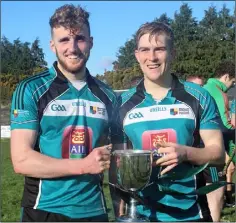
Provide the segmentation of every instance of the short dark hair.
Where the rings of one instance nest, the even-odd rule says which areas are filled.
[[[202,77],[199,75],[191,75],[186,78],[187,81],[191,81],[195,79],[199,79],[204,80],[204,77]]]
[[[169,41],[169,45],[172,50],[174,46],[174,35],[172,30],[167,24],[159,22],[148,22],[144,24],[140,26],[140,27],[136,33],[135,36],[136,46],[136,50],[138,47],[139,41],[142,36],[146,34],[150,34],[150,39],[154,36],[156,36],[160,34],[165,34],[167,37]]]
[[[58,8],[50,19],[49,23],[52,31],[52,29],[61,26],[67,29],[75,30],[82,27],[84,24],[87,25],[89,32],[89,36],[90,34],[90,25],[88,20],[89,18],[89,13],[79,5],[77,6],[72,5],[74,4],[66,4]]]
[[[219,63],[215,70],[215,74],[214,77],[219,78],[226,74],[229,74],[229,76],[231,79],[235,77],[235,63],[232,61],[223,61]]]

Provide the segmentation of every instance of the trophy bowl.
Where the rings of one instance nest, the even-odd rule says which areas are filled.
[[[153,153],[149,150],[116,150],[112,153],[113,157],[112,162],[113,169],[112,174],[116,179],[115,181],[116,183],[112,185],[122,190],[129,193],[130,195],[129,207],[126,206],[126,214],[117,218],[116,220],[122,222],[143,222],[148,220],[141,217],[136,213],[136,209],[137,201],[131,196],[143,189],[149,183],[152,171]]]
[[[116,150],[118,151],[114,151],[114,154],[116,162],[116,168],[117,182],[121,188],[127,191],[138,191],[145,187],[149,182],[152,170],[152,153],[151,151],[135,150]]]

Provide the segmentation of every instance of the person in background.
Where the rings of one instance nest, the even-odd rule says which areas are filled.
[[[192,75],[194,76],[189,76],[186,80],[186,81],[198,84],[198,85],[203,86],[204,84],[204,79],[201,77],[197,75]]]
[[[135,56],[142,70],[144,78],[137,85],[121,95],[119,102],[119,112],[116,116],[116,134],[113,135],[114,139],[113,146],[114,150],[118,149],[157,150],[160,158],[155,161],[149,186],[145,187],[139,194],[146,203],[138,205],[137,210],[139,215],[152,221],[169,221],[179,222],[184,221],[191,222],[212,221],[207,203],[206,196],[187,195],[183,193],[194,193],[195,189],[202,185],[202,178],[194,175],[187,178],[172,181],[172,178],[167,178],[174,172],[182,173],[192,169],[196,165],[202,165],[209,162],[213,164],[219,164],[224,162],[224,148],[222,134],[220,130],[219,123],[220,118],[214,101],[208,92],[198,85],[178,79],[176,75],[171,73],[171,65],[175,55],[174,44],[174,36],[171,28],[163,23],[152,22],[143,24],[138,30],[136,34],[136,45]],[[170,188],[176,192],[174,194],[170,194],[160,188],[157,180],[159,175],[167,177],[165,183]],[[120,207],[113,198],[115,213],[119,215]],[[114,171],[110,168],[109,174],[112,184],[115,180]],[[199,143],[200,136],[205,145],[202,149],[196,147]],[[163,168],[159,174],[160,165]],[[112,188],[111,195],[113,199]]]
[[[224,187],[222,188],[220,188],[212,192],[207,194],[207,199],[212,218],[214,222],[220,221],[220,217],[223,206],[224,198]],[[225,176],[218,176],[218,173],[223,171],[224,165],[220,165],[222,166],[214,167],[206,167],[203,171],[203,175],[206,181],[206,185],[209,185],[213,183],[214,182],[227,180]],[[202,78],[198,76],[191,76],[187,78],[186,81],[198,84],[198,85],[203,86],[204,84],[204,82]],[[202,141],[199,146],[199,147],[203,147]]]
[[[206,84],[203,86],[211,95],[214,98],[220,113],[221,118],[223,123],[221,127],[223,133],[226,152],[226,159],[225,163],[227,163],[230,158],[232,140],[235,140],[235,131],[234,127],[231,123],[229,113],[229,102],[227,92],[233,85],[235,81],[235,64],[230,61],[222,61],[216,68],[214,78],[209,78]],[[214,221],[220,221],[220,213],[223,207],[224,201],[224,192],[221,187],[218,191],[219,191],[219,195],[215,196],[215,191],[208,195],[210,200],[209,204],[212,204],[212,215]],[[235,202],[232,196],[232,185],[226,185],[225,197],[226,195],[226,206],[234,206]],[[226,177],[227,182],[232,183],[232,177],[235,170],[235,167],[232,161],[228,167]],[[220,167],[216,167],[211,175],[215,175],[215,181],[221,180],[221,174],[225,166]]]
[[[93,39],[91,35],[89,21],[89,14],[83,7],[66,4],[57,9],[50,19],[51,35],[50,45],[57,58],[50,69],[22,81],[15,90],[12,101],[11,110],[11,157],[15,173],[25,175],[24,190],[22,204],[21,221],[28,222],[66,222],[70,221],[83,222],[93,221],[100,222],[108,221],[107,209],[102,188],[102,173],[110,167],[110,154],[111,146],[108,139],[112,113],[113,102],[116,102],[115,94],[109,87],[92,76],[86,66],[93,44]]]

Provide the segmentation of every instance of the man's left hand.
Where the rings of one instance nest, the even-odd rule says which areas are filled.
[[[187,154],[186,147],[175,143],[171,143],[171,142],[166,143],[162,142],[164,143],[157,143],[159,144],[159,148],[157,150],[158,153],[161,154],[166,154],[160,158],[156,161],[156,165],[163,166],[168,166],[162,170],[160,174],[162,175],[173,169],[175,167],[180,163],[187,160]]]

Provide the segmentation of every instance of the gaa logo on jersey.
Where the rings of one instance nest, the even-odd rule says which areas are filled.
[[[68,126],[65,130],[63,134],[62,153],[62,157],[65,158],[71,158],[69,159],[78,158],[82,158],[89,154],[92,150],[92,132],[91,128],[83,126]]]
[[[171,108],[170,111],[170,115],[177,115],[178,113],[178,108]]]

